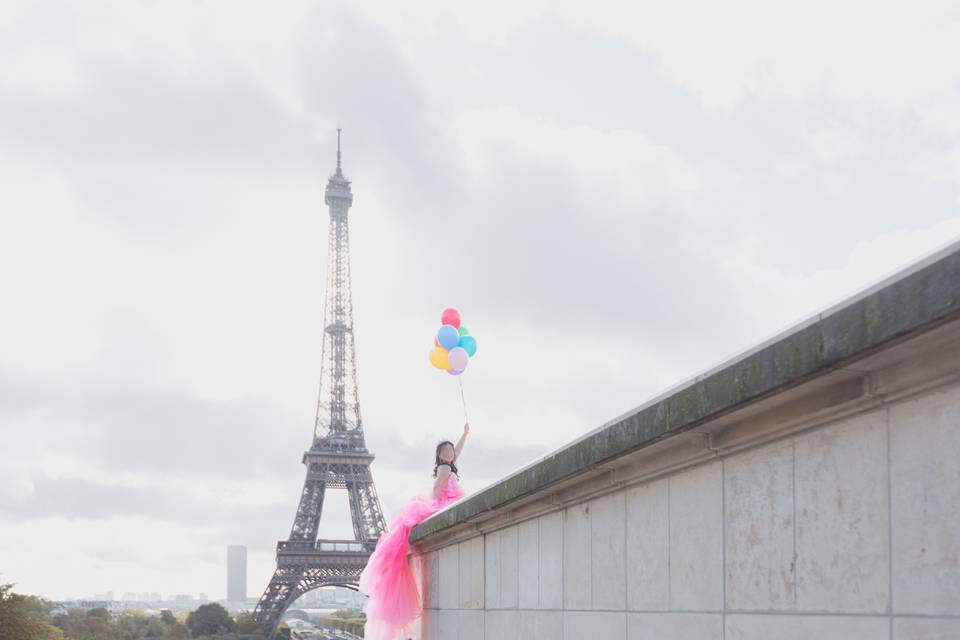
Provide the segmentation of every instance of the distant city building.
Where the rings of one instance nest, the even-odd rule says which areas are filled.
[[[360,609],[368,597],[351,589],[338,586],[320,588],[306,593],[289,606],[299,608],[353,608]]]
[[[65,613],[71,609],[81,609],[88,610],[97,608],[101,608],[105,609],[113,615],[117,615],[123,611],[123,607],[122,603],[109,599],[97,597],[91,599],[72,599],[61,601],[55,601],[51,612],[54,616],[60,613]]]
[[[247,598],[246,594],[247,574],[247,550],[246,546],[240,545],[232,545],[227,547],[227,598],[228,602],[244,602]]]

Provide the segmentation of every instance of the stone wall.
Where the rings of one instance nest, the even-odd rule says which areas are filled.
[[[960,293],[960,277],[955,289],[940,287],[937,274],[953,277],[960,251],[955,248],[834,309],[838,313],[862,304],[884,317],[892,289],[921,276],[946,313],[914,314],[912,325],[889,336],[875,326],[876,340],[843,359],[774,389],[632,445],[555,478],[548,471],[549,456],[514,476],[539,479],[516,496],[494,485],[419,526],[411,536],[424,590],[423,639],[690,640],[960,640]],[[558,458],[619,424],[614,421],[551,456]],[[815,325],[807,322],[764,345],[770,349]],[[719,368],[738,366],[763,354],[759,348]],[[710,384],[706,373],[691,384]],[[676,390],[655,401],[669,403]]]

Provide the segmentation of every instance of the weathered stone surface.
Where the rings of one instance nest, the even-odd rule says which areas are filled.
[[[518,607],[524,609],[534,609],[539,607],[539,519],[532,519],[520,524],[518,530],[518,558],[519,576]]]
[[[956,619],[912,618],[895,618],[893,622],[893,640],[957,640],[960,636],[960,620]]]
[[[425,574],[424,585],[424,607],[434,609],[439,607],[439,551],[433,551],[425,554],[423,565]]]
[[[894,613],[919,613],[939,615],[960,615],[960,385],[953,386],[891,407],[890,412],[892,512],[893,590]]]
[[[589,609],[591,605],[591,555],[590,508],[588,503],[569,507],[564,512],[563,535],[563,559],[564,609]]]
[[[484,608],[484,561],[483,536],[478,536],[472,539],[460,543],[459,562],[459,576],[460,584],[459,589],[460,607],[467,609]]]
[[[564,567],[563,562],[563,524],[564,512],[556,512],[539,518],[539,607],[545,609],[561,609],[563,604]]]
[[[518,608],[518,582],[519,578],[518,551],[518,529],[515,525],[501,531],[500,546],[500,608]]]
[[[626,614],[622,612],[578,611],[563,611],[563,640],[591,640],[595,639],[626,640]]]
[[[889,605],[889,516],[886,411],[881,409],[796,437],[797,586],[797,608],[804,610],[839,612],[886,613]]]
[[[665,610],[669,608],[669,547],[668,482],[666,478],[626,490],[626,516],[627,538],[626,560],[627,580],[627,607],[633,610]]]
[[[436,612],[436,628],[439,633],[435,636],[431,636],[430,640],[443,640],[447,638],[458,638],[459,616],[459,610],[445,610],[441,609]]]
[[[519,622],[518,635],[521,640],[559,640],[563,638],[563,611],[520,610],[519,615]]]
[[[669,478],[670,556],[670,606],[671,610],[720,611],[723,607],[723,548],[722,471],[721,462],[716,461],[677,474]]]
[[[486,613],[485,626],[485,636],[486,640],[519,640],[526,637],[518,635],[519,629],[519,611],[515,610],[488,610]]]
[[[727,615],[725,640],[887,640],[889,636],[889,619],[881,617],[851,616],[787,615]]]
[[[485,636],[485,612],[482,610],[460,610],[458,620],[459,633],[456,637],[460,640],[484,640]]]
[[[726,586],[727,607],[736,610],[758,609],[762,610],[789,609],[795,605],[796,591],[794,552],[794,449],[792,440],[773,444],[730,457],[724,461],[725,510]]]
[[[591,501],[591,577],[592,605],[593,609],[614,610],[623,610],[626,605],[626,574],[625,547],[626,523],[625,496],[623,490]]]
[[[723,617],[719,614],[685,613],[631,613],[627,612],[627,640],[723,640]]]
[[[500,587],[500,531],[495,531],[485,535],[484,551],[485,583],[485,605],[487,609],[496,609],[501,608]]]
[[[439,571],[440,575],[439,588],[439,607],[446,610],[459,608],[459,545],[451,545],[440,550]]]

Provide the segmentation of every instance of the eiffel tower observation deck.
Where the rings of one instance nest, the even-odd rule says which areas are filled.
[[[353,202],[351,183],[342,172],[339,128],[338,130],[337,165],[326,186],[325,201],[329,211],[328,256],[321,371],[312,441],[301,460],[308,470],[289,537],[277,543],[277,568],[255,610],[255,615],[267,638],[274,638],[281,616],[294,601],[308,591],[325,586],[341,586],[356,589],[359,576],[386,526],[370,469],[374,456],[366,447],[358,393],[349,252],[349,210]],[[317,539],[326,489],[347,490],[354,536],[352,540]]]

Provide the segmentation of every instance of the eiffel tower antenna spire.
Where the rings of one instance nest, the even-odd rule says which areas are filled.
[[[281,616],[296,599],[310,590],[327,585],[357,585],[360,574],[386,526],[370,469],[374,456],[366,448],[358,394],[349,251],[349,210],[353,201],[351,182],[342,174],[340,136],[338,127],[336,172],[329,177],[324,194],[329,213],[327,272],[320,379],[312,442],[301,460],[308,470],[289,538],[277,543],[277,568],[254,612],[267,638],[273,640]],[[348,492],[354,536],[353,540],[319,540],[318,532],[326,489],[342,489]]]
[[[337,127],[337,173],[342,173],[341,168],[341,128]]]

